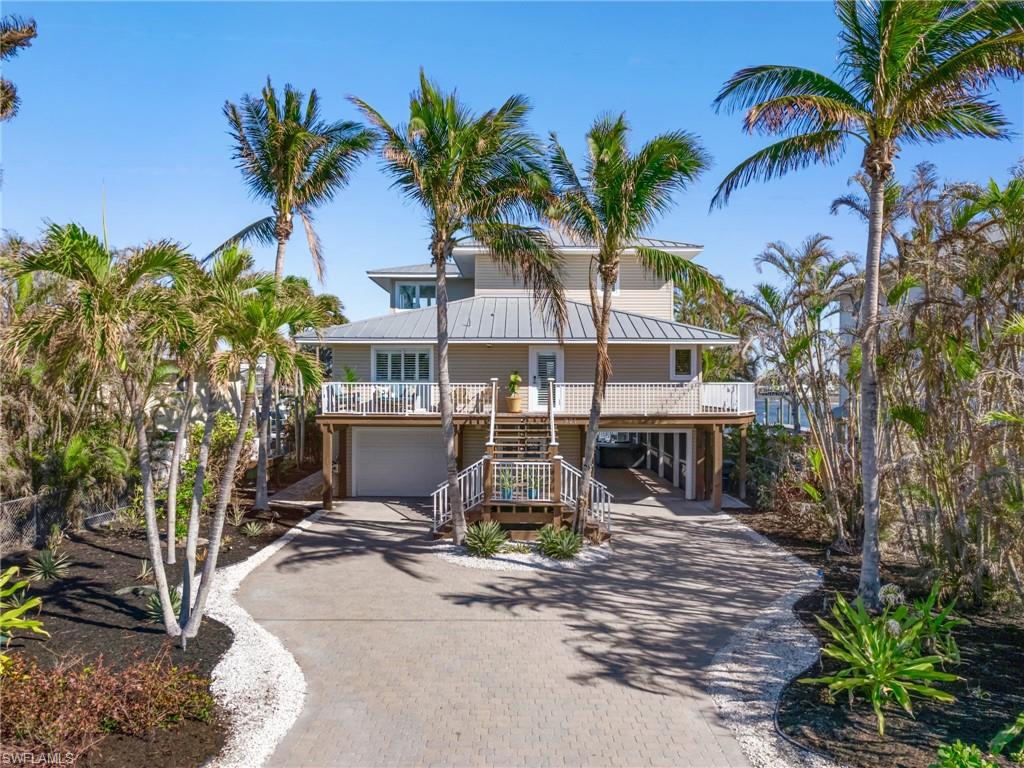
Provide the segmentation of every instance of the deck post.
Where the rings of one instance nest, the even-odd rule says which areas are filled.
[[[747,426],[744,425],[739,428],[739,450],[738,473],[738,491],[740,499],[745,500],[747,493],[746,489],[747,475]]]
[[[721,511],[722,507],[722,499],[723,491],[722,487],[723,461],[723,425],[717,423],[713,429],[712,439],[713,441],[713,464],[712,487],[712,506],[715,511]]]
[[[706,450],[707,446],[706,431],[704,427],[698,426],[694,431],[695,479],[695,499],[702,501],[706,499]]]
[[[464,431],[462,425],[457,424],[454,426],[455,432],[456,458],[457,468],[461,471],[464,467]]]
[[[482,504],[486,510],[492,499],[493,489],[493,479],[492,464],[495,447],[494,443],[486,443],[483,461],[483,495]]]
[[[347,487],[349,455],[348,448],[348,440],[349,426],[341,426],[336,431],[338,438],[338,453],[337,470],[334,485],[334,498],[342,499],[348,496],[348,491]]]
[[[679,470],[680,462],[680,432],[673,432],[673,444],[672,481],[676,487],[680,487],[680,474]]]
[[[560,528],[563,503],[561,497],[562,456],[557,454],[550,458],[550,494],[553,507],[556,511],[553,522],[555,529]]]
[[[333,475],[333,426],[328,424],[321,424],[322,436],[322,505],[325,510],[331,510],[333,506],[333,491],[332,487]]]

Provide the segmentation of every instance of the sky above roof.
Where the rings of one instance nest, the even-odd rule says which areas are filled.
[[[3,228],[35,237],[45,221],[77,221],[98,232],[104,207],[111,242],[122,246],[165,237],[180,240],[200,256],[247,223],[267,214],[264,205],[251,201],[233,161],[221,105],[258,90],[266,78],[320,92],[327,118],[356,118],[345,96],[356,93],[394,121],[403,121],[419,67],[482,112],[514,93],[527,94],[534,107],[530,123],[541,136],[554,129],[574,159],[581,159],[584,132],[597,114],[624,111],[633,125],[635,145],[664,130],[683,129],[698,134],[714,159],[713,168],[648,235],[705,245],[698,260],[742,290],[765,278],[752,268],[752,260],[770,240],[796,243],[817,231],[833,235],[837,251],[863,253],[865,227],[851,216],[830,216],[829,201],[843,193],[861,158],[855,149],[835,168],[815,168],[740,191],[725,210],[707,211],[715,187],[726,172],[766,142],[742,134],[739,115],[715,115],[710,103],[724,80],[740,67],[764,63],[791,63],[831,72],[835,62],[837,25],[829,2],[754,2],[509,4],[43,3],[7,2],[3,12],[34,16],[40,26],[37,42],[3,67],[23,97],[20,115],[3,127]],[[364,275],[368,269],[427,261],[428,232],[422,211],[402,199],[371,160],[356,173],[349,188],[316,215],[328,265],[325,289],[342,297],[353,320],[385,312],[388,298]],[[915,163],[930,159],[944,178],[982,182],[993,176],[1003,181],[1023,151],[1019,134],[1024,122],[1024,85],[1003,83],[994,97],[1004,106],[1018,136],[1010,142],[972,140],[905,149],[898,164],[905,178]],[[288,250],[287,271],[312,277],[312,264],[299,231]],[[258,265],[272,268],[273,250],[258,248]]]

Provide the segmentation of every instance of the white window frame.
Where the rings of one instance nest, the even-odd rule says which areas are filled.
[[[371,357],[371,379],[373,383],[431,383],[435,382],[434,357],[432,346],[402,346],[380,345],[371,347],[370,353]],[[405,381],[401,382],[379,380],[377,373],[377,353],[384,353],[392,354],[397,353],[422,353],[427,352],[429,372],[426,380]]]
[[[699,358],[697,353],[699,348],[688,345],[671,345],[669,348],[669,378],[673,381],[690,381],[696,379],[699,373]],[[690,375],[677,375],[675,372],[675,358],[677,350],[686,350],[690,351],[691,371]]]
[[[414,281],[406,280],[404,281],[395,281],[393,288],[393,298],[394,308],[401,311],[406,311],[425,308],[424,306],[410,307],[412,308],[399,307],[399,301],[400,291],[403,286],[412,286],[416,288],[416,300],[418,304],[421,300],[420,289],[425,286],[430,286],[435,288],[435,295],[433,298],[433,304],[425,306],[432,306],[436,305],[436,282],[426,281]]]

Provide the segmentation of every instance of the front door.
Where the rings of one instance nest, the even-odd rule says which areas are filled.
[[[530,347],[530,377],[529,386],[530,398],[529,407],[531,411],[546,411],[548,407],[549,391],[548,381],[553,378],[556,383],[562,382],[564,377],[564,359],[563,350],[558,347]],[[560,409],[561,396],[556,392],[555,410]]]

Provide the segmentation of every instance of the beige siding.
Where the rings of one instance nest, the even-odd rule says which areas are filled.
[[[478,460],[483,457],[486,442],[488,435],[487,429],[480,427],[470,427],[468,426],[463,429],[463,467],[467,467]]]
[[[496,344],[489,346],[485,344],[452,344],[449,348],[449,370],[452,381],[469,383],[486,382],[495,377],[499,379],[499,384],[504,384],[513,370],[518,370],[524,382],[527,380],[529,367],[528,346],[515,344]]]
[[[562,426],[557,429],[559,444],[559,451],[563,458],[570,463],[579,468],[582,462],[581,457],[581,450],[580,427],[576,426]]]
[[[529,344],[451,344],[449,355],[449,368],[452,381],[458,383],[485,383],[495,376],[503,388],[512,370],[518,370],[524,382],[529,384]],[[613,368],[611,382],[670,382],[669,345],[655,344],[611,344],[609,348]],[[359,381],[367,382],[371,380],[371,344],[354,344],[350,345],[333,345],[334,357],[332,380],[343,380],[346,365],[355,371]],[[568,344],[563,346],[565,367],[562,379],[567,382],[582,383],[593,381],[596,347],[590,344]],[[699,347],[695,347],[695,361],[699,370]]]
[[[647,272],[634,257],[625,257],[620,268],[619,292],[613,297],[613,309],[648,315],[665,319],[673,319],[673,287],[671,281],[662,281]],[[504,272],[493,260],[486,256],[476,256],[476,294],[481,295],[505,295],[530,293],[523,284]],[[568,299],[590,304],[589,283],[590,255],[571,255],[565,257],[563,276]]]
[[[346,345],[332,345],[333,357],[333,362],[331,379],[335,381],[345,381],[345,367],[351,368],[356,374],[358,381],[367,382],[371,381],[370,345],[366,344]]]
[[[667,382],[671,380],[670,373],[670,345],[650,344],[610,344],[609,350],[612,366],[611,383]],[[594,380],[596,353],[595,345],[565,345],[565,381],[574,383],[589,382]],[[694,348],[696,361],[699,369],[699,348]]]

